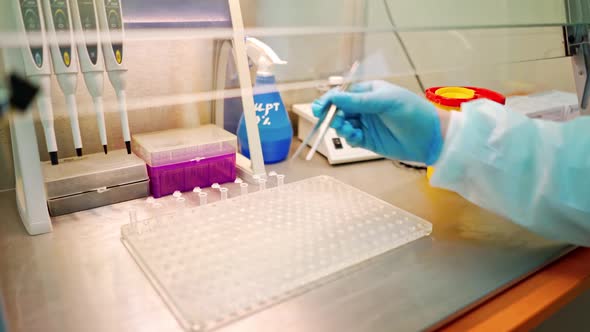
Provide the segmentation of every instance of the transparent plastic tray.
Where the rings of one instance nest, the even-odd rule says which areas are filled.
[[[141,158],[149,165],[153,167],[173,164],[178,163],[230,154],[235,154],[237,150],[237,140],[236,136],[214,125],[206,125],[196,128],[188,128],[174,129],[157,132],[138,134],[133,135],[132,140],[132,149],[135,154]]]
[[[122,240],[184,328],[193,332],[214,329],[311,289],[322,281],[342,276],[357,264],[431,233],[432,224],[328,176],[320,176],[178,212],[128,224],[122,227]]]

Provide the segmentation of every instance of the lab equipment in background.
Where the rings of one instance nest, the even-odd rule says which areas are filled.
[[[317,151],[327,158],[328,162],[332,165],[369,160],[382,159],[383,157],[371,151],[358,147],[352,147],[347,144],[346,140],[338,136],[334,128],[329,128],[319,146]],[[293,104],[293,112],[299,116],[298,123],[298,133],[297,137],[302,141],[311,133],[313,128],[319,120],[313,115],[310,104]]]
[[[47,31],[47,37],[54,71],[60,88],[64,94],[67,112],[69,117],[73,140],[77,156],[82,156],[82,141],[79,124],[76,96],[78,70],[77,55],[72,28],[70,7],[67,1],[42,0],[42,6],[44,14]]]
[[[461,107],[462,103],[478,99],[488,99],[501,104],[506,104],[506,97],[495,91],[477,87],[459,87],[451,86],[449,87],[434,87],[428,88],[425,92],[425,97],[439,109],[446,111],[461,111]],[[435,170],[433,167],[427,167],[427,177],[430,179]]]
[[[525,96],[511,96],[506,99],[506,106],[510,110],[524,114],[531,118],[561,122],[568,121],[580,116],[580,108],[577,94],[553,90]]]
[[[123,242],[184,328],[193,331],[206,331],[239,319],[318,286],[320,282],[345,276],[353,266],[431,233],[432,225],[424,220],[330,177],[320,176],[244,195],[185,211],[184,215],[166,215],[122,226],[121,233]],[[188,274],[190,278],[177,277]]]
[[[287,62],[280,59],[278,55],[267,45],[255,38],[249,37],[246,41],[248,55],[257,66],[256,77],[256,81],[254,89],[254,101],[256,110],[264,163],[269,164],[277,163],[286,159],[290,149],[293,135],[293,131],[290,120],[280,94],[276,86],[276,79],[273,70],[273,65],[280,64],[286,64]],[[242,115],[237,129],[240,151],[245,157],[250,158],[250,154],[244,116]]]
[[[3,53],[13,70],[26,76],[41,87],[40,91],[36,99],[36,103],[43,128],[48,153],[53,164],[58,164],[58,150],[54,128],[54,118],[50,95],[51,68],[47,43],[45,36],[45,27],[42,9],[39,0],[28,1],[9,0],[0,2],[0,24],[4,31],[15,31],[21,40],[26,41],[28,45],[17,49],[5,49]],[[33,45],[29,37],[32,34],[41,34],[41,42]]]
[[[145,163],[135,155],[128,155],[125,150],[116,150],[107,155],[100,153],[86,155],[80,158],[63,159],[59,165],[51,167],[49,163],[43,163],[43,169],[47,191],[47,205],[52,216],[56,216],[149,196],[149,183]]]
[[[72,21],[75,33],[75,40],[81,69],[88,92],[92,96],[97,122],[100,140],[105,154],[108,152],[107,144],[107,137],[105,124],[103,102],[104,80],[104,63],[101,46],[99,48],[99,41],[98,22],[95,5],[93,0],[69,0],[72,17]]]
[[[123,44],[124,40],[124,29],[123,25],[121,4],[119,0],[97,0],[95,2],[101,35],[101,43],[104,60],[109,79],[116,93],[121,121],[121,125],[123,137],[128,154],[131,154],[131,135],[130,133],[126,99],[126,80],[127,68],[125,64]]]
[[[224,183],[234,181],[236,177],[236,152],[237,140],[235,135],[213,125],[207,125],[197,128],[168,130],[157,132],[133,135],[133,142],[132,147],[134,152],[147,163],[147,168],[150,179],[150,189],[153,196],[157,198],[172,193],[177,190],[183,192],[192,190],[196,187],[208,187],[215,183]]]

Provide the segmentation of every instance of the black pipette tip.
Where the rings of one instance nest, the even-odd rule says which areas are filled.
[[[107,154],[108,152],[107,145],[103,145],[104,154]]]
[[[78,157],[82,157],[83,153],[82,152],[82,148],[76,148],[76,153]]]
[[[57,165],[59,164],[58,157],[58,152],[56,151],[52,152],[49,152],[50,156],[51,164],[53,165]]]
[[[128,155],[129,154],[131,154],[131,142],[129,141],[125,141],[125,143]]]

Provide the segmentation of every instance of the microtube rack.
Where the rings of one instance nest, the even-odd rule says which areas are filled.
[[[141,221],[134,221],[122,227],[122,241],[145,273],[183,327],[190,331],[206,331],[217,328],[302,293],[327,280],[340,275],[362,262],[431,233],[432,225],[428,222],[357,189],[327,176],[319,176],[205,205],[177,214],[164,215]]]

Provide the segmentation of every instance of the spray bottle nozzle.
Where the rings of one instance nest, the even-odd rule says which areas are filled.
[[[282,60],[276,53],[272,48],[258,39],[251,37],[247,37],[246,40],[247,49],[247,53],[249,57],[258,67],[257,71],[257,75],[264,76],[269,76],[273,75],[272,66],[278,64],[287,64],[287,61]]]

